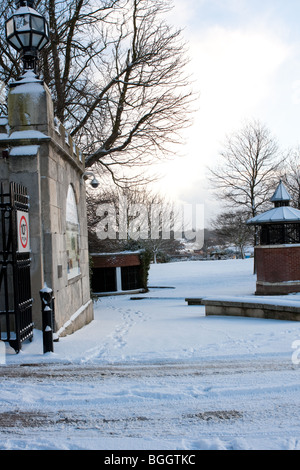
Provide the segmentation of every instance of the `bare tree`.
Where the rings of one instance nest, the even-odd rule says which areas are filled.
[[[45,81],[52,91],[57,118],[69,128],[71,134],[83,150],[87,167],[96,166],[100,172],[110,176],[116,184],[124,186],[146,180],[142,169],[158,160],[171,154],[172,145],[181,141],[181,130],[190,123],[189,111],[193,96],[188,88],[189,80],[185,74],[186,54],[180,31],[169,26],[165,20],[170,4],[170,0],[101,0],[94,2],[87,0],[36,0],[36,8],[49,18],[51,41],[42,53],[41,71]],[[20,75],[20,62],[16,54],[8,48],[4,36],[4,21],[12,12],[13,0],[3,0],[0,7],[0,77],[6,83]]]
[[[181,241],[176,239],[174,229],[179,222],[180,215],[172,204],[159,194],[153,192],[144,186],[139,188],[122,190],[115,188],[110,191],[101,192],[96,195],[88,193],[88,219],[90,246],[90,251],[100,251],[108,252],[141,248],[145,249],[152,254],[153,261],[157,262],[158,257],[176,253],[182,247]]]
[[[292,203],[295,208],[300,209],[300,148],[298,147],[290,152],[290,156],[286,159],[284,175],[282,175],[282,179],[283,179],[292,199]]]
[[[231,207],[244,208],[253,218],[265,206],[271,196],[270,191],[274,190],[274,184],[278,183],[279,173],[283,160],[279,153],[278,145],[275,139],[271,135],[266,126],[257,121],[253,121],[248,123],[239,131],[227,137],[221,156],[221,163],[216,169],[210,168],[210,179],[217,192],[218,197],[222,199]]]

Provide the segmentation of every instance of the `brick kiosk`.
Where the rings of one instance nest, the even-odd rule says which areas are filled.
[[[255,248],[256,265],[257,271],[256,295],[279,295],[300,292],[300,211],[289,206],[291,198],[281,180],[271,200],[274,204],[274,208],[253,218],[248,220],[247,224],[259,227],[259,244]]]

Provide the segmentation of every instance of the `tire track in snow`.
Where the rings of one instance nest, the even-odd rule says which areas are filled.
[[[106,439],[132,439],[137,443],[151,443],[154,437],[166,447],[172,442],[171,448],[192,449],[243,449],[261,446],[261,439],[268,444],[278,442],[277,447],[295,448],[299,446],[298,416],[299,402],[299,391],[298,370],[285,360],[268,359],[256,361],[235,361],[186,363],[111,365],[106,366],[69,364],[49,364],[6,368],[1,375],[2,404],[0,408],[1,440],[3,445],[19,448],[27,442],[37,442],[37,446],[56,448],[61,445],[67,445],[66,433],[72,449],[78,444],[80,448],[91,446],[90,439],[96,448],[98,443],[105,445]],[[124,318],[134,313],[123,310]]]

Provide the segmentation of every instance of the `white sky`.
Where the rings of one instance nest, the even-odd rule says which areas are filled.
[[[258,119],[266,125],[278,140],[281,149],[294,148],[300,144],[300,2],[295,0],[174,0],[175,7],[168,19],[169,23],[184,28],[183,35],[188,44],[195,91],[199,92],[200,98],[192,127],[186,133],[186,146],[177,150],[185,156],[162,167],[166,175],[161,184],[165,192],[176,199],[185,203],[204,203],[206,220],[211,218],[219,204],[214,201],[210,193],[206,177],[206,166],[216,162],[226,135],[239,129],[247,119]]]

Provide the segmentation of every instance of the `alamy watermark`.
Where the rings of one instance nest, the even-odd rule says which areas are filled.
[[[197,249],[202,249],[204,241],[204,204],[165,205],[167,204],[130,204],[125,195],[124,197],[120,197],[117,204],[111,203],[101,204],[97,207],[96,214],[99,219],[96,229],[97,237],[101,240],[109,239],[114,240],[183,240],[195,243]]]

